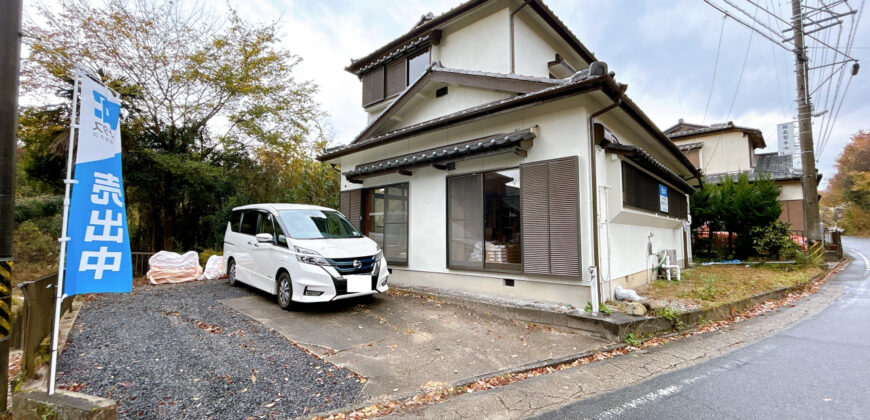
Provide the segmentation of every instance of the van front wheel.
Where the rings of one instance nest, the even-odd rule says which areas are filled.
[[[287,310],[291,308],[292,304],[292,295],[293,293],[291,280],[289,274],[283,271],[278,278],[278,286],[277,297],[278,303],[280,308]]]

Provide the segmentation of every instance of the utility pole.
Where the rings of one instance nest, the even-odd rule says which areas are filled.
[[[815,164],[814,144],[813,144],[811,99],[808,93],[807,82],[807,56],[804,45],[803,17],[800,0],[792,0],[792,26],[794,33],[794,46],[798,109],[798,133],[800,144],[802,168],[802,189],[804,201],[804,218],[806,229],[807,243],[812,244],[821,241],[819,205],[817,186],[817,172]]]
[[[0,15],[0,412],[7,410],[9,341],[11,334],[11,295],[13,267],[12,240],[13,227],[15,174],[17,145],[18,91],[22,0],[10,0],[3,3],[6,11]]]

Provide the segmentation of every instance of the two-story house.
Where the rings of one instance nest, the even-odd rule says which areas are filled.
[[[764,149],[766,145],[760,129],[737,126],[730,122],[720,124],[704,125],[687,123],[680,119],[678,123],[664,131],[694,165],[705,174],[707,182],[721,182],[725,176],[736,176],[741,173],[747,173],[751,180],[762,177],[774,180],[780,190],[779,197],[782,212],[779,219],[791,225],[792,232],[803,237],[806,231],[803,194],[801,183],[802,169],[794,163],[793,155],[780,155],[776,152],[768,153],[756,153],[756,149]],[[821,173],[816,181],[821,181]]]
[[[362,106],[369,117],[369,124],[349,144],[328,150],[318,158],[341,170],[340,209],[357,228],[380,244],[393,270],[393,284],[449,289],[485,295],[572,304],[579,307],[607,300],[618,283],[629,288],[649,281],[656,257],[650,253],[673,249],[680,264],[686,264],[691,254],[688,227],[688,196],[700,182],[700,172],[626,94],[627,86],[616,81],[614,76],[541,0],[468,0],[440,16],[425,15],[411,30],[346,67],[362,81]]]

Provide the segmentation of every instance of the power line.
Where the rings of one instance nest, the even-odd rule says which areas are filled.
[[[753,33],[751,31],[749,38],[746,51],[740,73],[738,79],[737,85],[735,89],[726,119],[728,121],[732,113],[739,91],[740,87],[742,83],[742,78],[744,74],[749,54],[750,54],[753,37]],[[757,14],[757,8],[756,11]]]
[[[718,64],[721,49],[726,19],[727,21],[727,16],[723,15],[722,26],[721,24],[720,33],[714,65],[713,75],[704,114],[702,121],[702,125],[706,121],[706,117],[708,112],[716,79]]]

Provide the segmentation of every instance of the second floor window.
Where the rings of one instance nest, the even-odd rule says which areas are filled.
[[[411,56],[407,60],[408,75],[407,82],[408,85],[412,84],[420,77],[424,74],[426,68],[429,64],[430,56],[428,49]]]
[[[412,84],[424,74],[430,59],[429,48],[400,57],[383,65],[376,66],[361,76],[363,87],[363,106],[365,107],[379,102],[403,91],[408,85]]]

